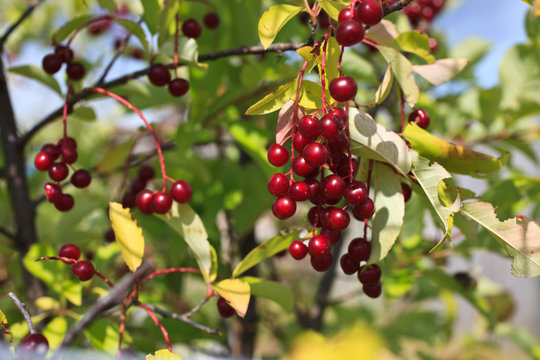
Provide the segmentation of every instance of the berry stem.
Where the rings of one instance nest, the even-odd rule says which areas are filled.
[[[67,264],[73,265],[73,264],[77,263],[77,260],[70,258],[64,257],[48,256],[44,256],[46,257],[41,257],[35,260],[35,261],[50,260],[58,260],[62,261]]]
[[[174,66],[175,78],[178,78],[178,49],[179,29],[179,23],[180,19],[178,14],[176,14],[175,17],[175,27],[174,48]]]
[[[167,344],[169,350],[172,354],[172,346],[167,331],[163,325],[152,311],[143,303],[139,301],[136,301],[135,304],[140,307],[144,309],[152,319],[154,322],[160,329]]]
[[[35,328],[33,324],[30,316],[26,308],[26,305],[20,301],[16,295],[12,292],[9,292],[8,295],[13,301],[23,316],[27,324],[30,334],[35,334],[36,332]]]
[[[114,284],[104,275],[99,271],[96,269],[94,269],[95,274],[106,282],[109,287],[113,288],[114,286]]]
[[[123,308],[120,317],[121,323],[120,321],[119,334],[119,338],[117,355],[120,359],[122,347],[123,337],[125,330],[125,326],[127,318],[126,315],[126,310],[128,309]]]
[[[293,142],[298,120],[298,105],[300,97],[303,80],[306,69],[307,69],[308,61],[305,61],[298,75],[297,81],[298,81],[296,96],[293,109],[293,124],[291,132],[291,165],[292,165],[295,155],[294,142]],[[290,184],[294,183],[294,173],[291,169],[290,176]]]

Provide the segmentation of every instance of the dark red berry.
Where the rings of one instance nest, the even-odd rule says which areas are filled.
[[[328,253],[328,254],[322,257],[318,257],[312,256],[310,260],[311,264],[314,269],[315,270],[319,272],[323,272],[329,269],[331,266],[333,262],[333,257],[331,253]]]
[[[57,72],[58,72],[62,65],[62,60],[58,55],[54,54],[47,54],[42,60],[42,67],[47,73],[52,75],[53,74]]]
[[[336,32],[336,39],[339,44],[345,46],[351,46],[359,43],[363,40],[364,36],[364,28],[361,23],[353,19],[342,22],[338,26]]]
[[[167,67],[162,64],[157,63],[151,65],[148,70],[147,75],[151,83],[156,86],[163,86],[168,85],[171,79],[169,71]]]
[[[322,187],[319,181],[318,181],[314,179],[306,179],[305,182],[308,186],[309,190],[309,200],[316,205],[319,204],[319,200],[321,199],[322,191]]]
[[[189,89],[189,83],[187,80],[180,78],[176,78],[169,83],[168,89],[171,95],[177,97],[184,96],[182,95],[186,94]]]
[[[300,176],[306,177],[310,175],[313,171],[318,169],[308,164],[303,156],[298,156],[294,158],[292,165],[292,169],[294,173]]]
[[[71,79],[74,80],[78,80],[82,79],[85,75],[86,70],[82,64],[77,62],[73,62],[69,63],[66,69],[67,76]]]
[[[72,273],[78,277],[80,281],[86,281],[90,280],[93,276],[95,272],[95,270],[91,262],[85,260],[81,260],[72,266]]]
[[[61,153],[61,149],[57,146],[53,144],[49,143],[47,144],[46,144],[42,147],[41,152],[45,152],[46,153],[51,157],[53,161],[57,159],[60,155]]]
[[[62,137],[64,138],[60,139],[57,145],[58,148],[61,149],[64,147],[68,147],[74,149],[78,148],[77,147],[77,143],[75,139],[71,137]]]
[[[324,178],[322,185],[323,187],[323,192],[324,196],[330,199],[340,199],[344,192],[346,187],[346,183],[340,175],[333,174]]]
[[[78,169],[80,170],[75,171],[71,177],[71,182],[75,187],[80,188],[84,188],[88,186],[90,184],[91,180],[91,175],[88,171],[83,169]]]
[[[372,26],[377,24],[381,21],[383,16],[383,12],[381,7],[378,1],[372,0],[363,0],[356,9],[356,17],[366,25],[368,26]]]
[[[192,190],[190,184],[183,180],[177,180],[172,186],[170,190],[170,194],[174,200],[178,202],[179,203],[186,203],[190,201],[192,194]]]
[[[354,79],[349,76],[344,76],[346,77],[341,77],[333,79],[330,83],[329,88],[330,93],[332,97],[336,100],[341,102],[345,102],[354,99],[357,92],[357,85]]]
[[[313,208],[312,206],[308,212],[308,213],[307,217],[310,224],[314,226],[317,225],[317,227],[321,227],[322,225],[319,220],[319,215],[320,209],[318,206],[314,206]]]
[[[19,345],[17,349],[17,358],[26,359],[39,359],[44,357],[48,353],[49,347],[49,343],[47,339],[43,334],[39,333],[35,333],[29,335],[22,340]]]
[[[48,201],[52,203],[55,203],[61,200],[62,196],[62,189],[57,185],[53,183],[46,183],[44,186],[46,196]]]
[[[153,212],[160,214],[164,214],[168,212],[171,208],[173,199],[172,198],[168,193],[162,192],[158,192],[154,194],[153,195],[151,199],[150,204],[150,205]]]
[[[352,205],[362,204],[368,197],[368,192],[367,188],[363,182],[358,181],[354,181],[346,187],[344,192],[344,196],[348,203]]]
[[[308,252],[308,248],[303,242],[296,240],[294,241],[293,241],[289,247],[289,252],[294,259],[299,260],[303,259],[307,254]]]
[[[141,167],[138,172],[138,178],[146,182],[154,178],[155,174],[154,169],[151,167],[147,165],[145,165]]]
[[[135,178],[137,179],[133,180],[130,186],[130,191],[135,194],[139,193],[141,191],[146,187],[147,183],[147,181],[140,178]]]
[[[60,200],[54,203],[55,207],[60,211],[64,212],[68,211],[72,209],[74,205],[74,199],[72,195],[68,194],[62,194],[62,196]]]
[[[220,19],[218,14],[214,12],[209,12],[204,16],[203,21],[206,27],[212,29],[214,29],[218,27],[220,23]]]
[[[355,238],[349,243],[348,250],[349,255],[355,260],[359,262],[368,260],[371,253],[371,243],[361,238]]]
[[[376,264],[370,264],[372,265],[368,265],[362,266],[358,272],[358,278],[360,282],[364,285],[370,284],[374,284],[379,282],[381,278],[381,271],[380,267]]]
[[[276,167],[280,167],[286,164],[288,160],[290,155],[289,150],[284,147],[284,146],[277,144],[273,144],[269,149],[267,155],[267,156],[269,163]]]
[[[76,161],[78,157],[78,153],[76,149],[71,147],[63,146],[61,149],[63,161],[68,164],[72,164]]]
[[[345,253],[340,259],[340,264],[342,269],[345,274],[350,275],[351,275],[357,272],[359,268],[359,262],[352,258],[351,254]]]
[[[402,194],[403,192],[404,201],[406,202],[410,199],[412,192],[411,187],[407,184],[402,182],[401,184]]]
[[[137,196],[136,201],[136,205],[139,210],[140,211],[144,214],[148,215],[153,213],[153,211],[150,205],[150,202],[152,198],[153,194],[150,190],[142,190]]]
[[[422,109],[417,109],[410,114],[408,118],[409,122],[414,122],[420,127],[424,129],[428,129],[427,128],[430,124],[430,117],[426,110]]]
[[[231,307],[228,303],[223,297],[219,297],[217,301],[217,308],[220,315],[224,318],[228,318],[234,315],[235,311],[233,307]]]
[[[91,22],[89,26],[88,25],[88,30],[90,34],[95,36],[101,34],[110,28],[112,23],[110,19],[106,18],[104,19],[99,19]]]
[[[125,208],[131,208],[135,206],[136,204],[136,193],[132,192],[126,192],[123,197],[122,200],[122,207]]]
[[[56,45],[55,50],[55,54],[60,58],[62,62],[67,63],[68,63],[72,60],[74,55],[72,50],[67,46],[61,45]]]
[[[344,122],[347,121],[348,116],[346,110],[342,108],[334,108],[331,113],[340,117]]]
[[[69,170],[65,163],[53,163],[49,168],[49,177],[53,180],[58,182],[63,180],[68,176]]]
[[[309,143],[304,149],[302,153],[305,160],[309,165],[315,168],[319,167],[326,163],[328,159],[329,153],[326,147],[319,143]]]
[[[200,23],[196,20],[192,18],[187,20],[182,24],[182,31],[185,36],[189,38],[197,38],[201,35],[202,29]]]
[[[315,117],[309,115],[305,115],[302,119],[299,124],[299,130],[303,137],[307,139],[313,140],[317,138],[320,135],[318,121]]]
[[[270,193],[274,196],[278,197],[286,195],[289,189],[289,181],[286,176],[280,173],[275,173],[269,180],[267,186]]]
[[[296,132],[293,138],[292,142],[294,150],[300,153],[302,153],[304,149],[308,144],[312,142],[313,141],[303,136],[300,132]]]
[[[373,201],[369,198],[368,198],[362,203],[354,206],[353,211],[353,215],[357,220],[362,221],[371,218],[375,210]]]
[[[337,139],[338,136],[343,129],[343,120],[339,117],[331,113],[328,113],[322,117],[319,123],[319,130],[322,136],[328,140]]]
[[[81,252],[78,246],[73,244],[66,244],[61,247],[59,251],[59,255],[60,257],[64,257],[72,259],[77,260],[80,258]]]
[[[305,182],[301,181],[296,181],[291,185],[289,189],[288,194],[293,200],[298,201],[304,201],[308,199],[310,194],[310,191],[309,187]]]
[[[284,196],[279,198],[275,199],[272,205],[272,211],[275,216],[280,219],[285,219],[289,218],[295,214],[296,210],[296,202],[289,197]]]
[[[345,229],[349,226],[350,221],[350,217],[348,213],[342,209],[340,208],[334,208],[329,212],[328,217],[328,219],[332,229],[336,230],[341,231]]]
[[[382,291],[382,286],[380,282],[373,284],[369,284],[363,285],[363,291],[368,297],[372,298],[376,298],[380,296]]]
[[[434,21],[433,20],[436,14],[435,13],[432,8],[428,7],[424,7],[421,11],[421,17],[427,21],[428,22]]]
[[[317,18],[320,28],[325,29],[329,27],[330,22],[330,18],[326,12],[325,11],[321,11],[318,16]]]
[[[352,9],[349,7],[346,8],[341,10],[338,16],[338,23],[342,23],[348,20],[350,20],[355,19],[356,15],[354,9]]]
[[[110,228],[105,232],[104,236],[105,240],[109,243],[111,243],[115,241],[116,239],[116,237],[113,229],[111,228]]]
[[[34,161],[35,167],[40,171],[45,171],[49,170],[49,169],[53,163],[53,158],[47,153],[43,151],[39,153],[35,157]]]
[[[331,247],[332,245],[329,239],[321,235],[317,235],[309,240],[308,249],[311,256],[322,257],[330,253]]]
[[[327,237],[330,241],[332,245],[337,243],[340,241],[341,237],[341,233],[340,231],[327,228],[323,228],[320,233],[320,235]]]

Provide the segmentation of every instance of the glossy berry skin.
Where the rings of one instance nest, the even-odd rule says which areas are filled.
[[[343,271],[346,275],[351,275],[357,272],[359,268],[359,262],[352,258],[350,254],[346,253],[340,259],[340,265]]]
[[[154,169],[151,167],[147,165],[145,165],[141,167],[138,172],[138,178],[145,182],[150,180],[154,178],[155,174]]]
[[[169,83],[168,88],[169,92],[172,96],[179,97],[184,95],[188,92],[189,88],[189,83],[187,80],[180,78],[176,78]]]
[[[216,304],[217,304],[217,308],[220,315],[224,318],[229,318],[234,315],[235,311],[227,302],[223,297],[219,297]]]
[[[326,163],[328,159],[329,155],[327,148],[323,145],[319,143],[310,143],[303,150],[302,154],[306,162],[311,166],[315,168],[319,167]]]
[[[354,79],[349,76],[344,76],[346,77],[341,77],[333,79],[330,83],[329,88],[330,93],[332,97],[336,100],[340,102],[345,102],[353,99],[357,92],[357,85]]]
[[[300,153],[302,153],[305,147],[313,141],[303,136],[300,132],[296,132],[293,138],[292,144],[294,148],[294,150]]]
[[[368,260],[371,253],[371,243],[361,238],[355,238],[349,243],[348,250],[348,254],[355,260],[359,262]]]
[[[307,115],[302,118],[302,119],[299,124],[299,130],[303,137],[304,137],[311,140],[315,140],[319,135],[320,134],[319,129],[318,120],[312,116],[308,115]]]
[[[209,12],[204,16],[203,21],[206,27],[210,29],[214,29],[218,27],[220,23],[220,18],[218,14],[214,12]]]
[[[275,173],[269,180],[267,186],[270,193],[274,196],[278,197],[286,195],[289,189],[289,181],[286,176],[280,173]]]
[[[422,109],[417,109],[411,113],[408,118],[409,122],[414,122],[420,127],[426,130],[430,123],[430,117],[426,110]]]
[[[59,149],[62,149],[63,147],[67,147],[75,149],[77,148],[77,143],[75,139],[71,137],[62,137],[64,138],[60,139],[57,145]]]
[[[267,153],[267,157],[270,164],[276,167],[280,167],[286,164],[288,160],[290,155],[289,150],[284,147],[284,146],[277,144],[273,144],[269,149]]]
[[[321,196],[322,192],[322,187],[319,181],[318,181],[314,179],[306,179],[305,182],[308,186],[309,190],[309,199],[312,203],[316,204],[320,201],[318,201]]]
[[[186,181],[182,180],[177,180],[172,186],[170,190],[170,194],[174,200],[178,202],[179,203],[186,203],[190,201],[192,195],[192,191],[191,187]]]
[[[328,254],[322,257],[318,257],[312,256],[310,260],[313,269],[319,272],[323,272],[329,269],[331,266],[333,262],[333,258],[331,253]]]
[[[356,17],[366,25],[368,26],[372,26],[377,24],[381,21],[383,16],[383,12],[381,7],[378,1],[372,0],[363,0],[356,9]]]
[[[351,46],[359,43],[363,40],[364,36],[364,29],[361,23],[353,19],[342,22],[338,26],[336,32],[336,39],[339,44],[345,46]]]
[[[361,267],[358,273],[358,278],[360,282],[364,285],[370,284],[374,284],[380,282],[381,277],[382,273],[380,267],[376,264],[372,264],[370,265]]]
[[[354,206],[353,211],[353,215],[357,220],[362,221],[371,218],[375,210],[373,201],[369,198],[368,198],[362,203]]]
[[[303,259],[307,254],[308,252],[308,248],[303,242],[296,240],[294,241],[293,241],[289,247],[289,252],[294,259],[299,260]]]
[[[321,235],[317,235],[309,240],[308,249],[311,256],[320,257],[325,256],[330,253],[331,247],[332,245],[329,239]]]
[[[301,181],[296,181],[289,187],[288,194],[293,200],[298,201],[304,201],[308,199],[310,194],[310,190],[308,185],[305,182]]]
[[[47,153],[43,151],[36,155],[34,162],[35,167],[40,171],[47,171],[53,163],[53,158]]]
[[[140,211],[144,214],[148,215],[153,213],[153,211],[150,205],[150,202],[152,198],[153,194],[150,190],[142,190],[137,196],[136,201],[136,205],[139,210]]]
[[[91,279],[95,273],[95,270],[91,262],[85,260],[81,260],[72,266],[72,273],[78,277],[80,281],[87,281]]]
[[[381,295],[382,291],[382,286],[380,282],[373,284],[369,284],[363,285],[363,291],[368,297],[373,298],[377,298]]]
[[[342,196],[344,192],[346,187],[346,183],[341,176],[333,174],[328,176],[324,178],[322,186],[323,186],[323,192],[324,196],[330,199],[337,199]]]
[[[151,83],[156,86],[164,86],[169,83],[171,79],[169,71],[167,67],[162,64],[157,63],[151,65],[147,73],[148,78]]]
[[[69,63],[66,69],[66,73],[68,77],[72,80],[78,80],[82,79],[85,75],[86,71],[84,67],[81,63],[75,62],[71,62],[73,63]]]
[[[355,11],[349,7],[346,8],[341,10],[338,16],[338,23],[342,23],[348,20],[355,19],[356,17]]]
[[[61,45],[56,45],[55,50],[55,54],[60,58],[62,62],[67,63],[68,63],[72,60],[74,55],[72,50],[67,46]]]
[[[46,183],[44,186],[46,196],[48,201],[52,203],[55,203],[61,200],[62,196],[62,189],[57,185],[53,183]]]
[[[365,184],[359,181],[354,181],[346,187],[344,191],[344,196],[348,203],[352,205],[362,204],[368,197],[368,192]]]
[[[296,211],[296,202],[289,197],[283,196],[275,199],[272,205],[272,211],[275,216],[280,219],[286,219],[292,217]]]
[[[350,222],[350,217],[348,213],[342,209],[340,208],[334,208],[329,212],[328,216],[329,224],[330,224],[332,229],[340,231],[344,230],[349,226]]]
[[[298,156],[294,158],[292,165],[292,169],[294,173],[300,176],[306,177],[310,175],[316,168],[308,164],[303,156]]]
[[[172,206],[172,198],[168,193],[162,192],[158,192],[154,194],[153,195],[150,201],[150,205],[153,212],[160,214],[163,214],[168,213]]]
[[[62,157],[63,161],[68,164],[72,164],[76,161],[78,157],[78,153],[76,149],[71,147],[65,146],[64,145],[61,149]]]
[[[49,343],[47,339],[43,334],[39,333],[35,333],[29,335],[22,340],[18,346],[17,351],[17,359],[39,359],[45,357],[49,349]]]
[[[182,31],[185,36],[189,38],[197,38],[201,35],[202,29],[200,23],[196,20],[192,18],[187,20],[182,24]]]
[[[326,138],[327,140],[331,141],[331,139],[336,139],[340,134],[343,129],[343,120],[339,117],[330,113],[323,116],[319,123],[319,130],[322,136]]]
[[[75,171],[71,177],[71,182],[75,187],[79,188],[83,188],[87,187],[90,183],[92,178],[91,179],[91,174],[86,170],[82,169],[78,169],[80,170]]]
[[[61,153],[61,149],[57,146],[53,144],[49,143],[47,144],[46,144],[42,147],[41,152],[47,153],[52,159],[52,160],[56,160],[60,155]]]
[[[412,194],[412,190],[410,186],[407,184],[402,182],[401,184],[402,194],[403,192],[404,201],[407,202],[410,198]]]
[[[60,257],[64,257],[72,259],[77,260],[80,258],[81,252],[78,246],[73,244],[66,244],[61,247],[59,251],[59,255]]]
[[[320,235],[324,236],[329,239],[332,245],[338,243],[341,238],[341,233],[340,231],[327,228],[323,228],[320,233]]]
[[[53,163],[49,168],[49,175],[51,179],[58,182],[63,180],[68,176],[69,170],[65,163]]]
[[[333,109],[331,113],[332,113],[335,115],[340,117],[344,122],[347,120],[348,116],[346,110],[342,108],[336,108],[334,109]]]
[[[74,205],[74,199],[72,195],[68,194],[62,194],[62,196],[60,200],[54,203],[54,204],[58,211],[66,212],[72,209]]]
[[[55,54],[47,54],[42,60],[42,67],[47,73],[52,75],[59,71],[62,65],[62,59],[58,56]]]

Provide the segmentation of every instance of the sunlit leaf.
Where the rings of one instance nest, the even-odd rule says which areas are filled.
[[[160,11],[160,5],[158,0],[141,0],[143,8],[143,13],[142,17],[145,23],[152,34],[155,34],[157,30],[158,19]]]
[[[93,15],[89,14],[87,15],[83,15],[79,17],[73,19],[68,22],[56,31],[56,33],[52,36],[56,43],[60,43],[66,38],[75,30],[85,24],[91,19],[93,18]]]
[[[55,299],[51,297],[43,296],[38,298],[34,301],[34,305],[39,309],[44,311],[48,311],[59,308],[60,307],[60,303]]]
[[[8,321],[4,313],[0,310],[0,323],[7,324],[8,324]]]
[[[396,26],[393,22],[383,19],[381,22],[369,28],[366,33],[366,37],[376,41],[378,45],[391,46],[395,46],[394,40],[399,36],[399,33]]]
[[[109,202],[109,215],[116,238],[116,241],[120,248],[122,256],[129,269],[134,272],[139,267],[142,262],[145,247],[142,229],[138,226],[136,221],[132,217],[130,210],[122,207],[122,204],[114,202]]]
[[[412,53],[422,58],[430,64],[435,62],[435,58],[431,53],[429,41],[429,37],[426,33],[422,33],[417,30],[413,30],[415,31],[410,31],[399,34],[395,39],[395,41],[401,50],[407,52]]]
[[[12,67],[8,69],[9,72],[24,76],[30,78],[39,82],[52,90],[62,97],[62,92],[60,87],[56,79],[52,76],[48,74],[40,67],[32,65],[23,65],[25,66]]]
[[[379,104],[383,102],[387,97],[390,92],[391,89],[393,84],[393,73],[391,69],[391,65],[388,65],[387,69],[383,78],[375,94],[375,97],[374,104]]]
[[[296,80],[291,81],[278,87],[275,91],[270,93],[253,105],[246,111],[245,115],[258,115],[267,114],[279,110],[289,100],[296,94]]]
[[[316,110],[322,106],[322,102],[321,98],[322,94],[322,89],[321,84],[313,82],[305,79],[302,83],[300,94],[299,105],[305,109],[309,109]],[[326,91],[327,100],[331,98],[328,91]]]
[[[262,44],[265,49],[272,43],[280,29],[291,19],[302,10],[303,7],[284,4],[281,4],[270,7],[267,11],[265,11],[259,21],[258,28],[259,37]]]
[[[308,61],[308,64],[306,68],[306,73],[310,73],[316,65],[320,63],[320,54],[315,52],[313,46],[304,46],[297,50],[297,53],[306,61]],[[317,50],[317,52],[320,52],[320,50]]]
[[[209,281],[211,282],[215,280],[217,276],[218,270],[218,256],[216,251],[213,246],[210,245],[211,259],[211,266],[209,276]]]
[[[342,0],[316,0],[319,4],[324,10],[332,19],[337,20],[338,18],[339,12],[343,9],[349,6],[349,2]]]
[[[49,349],[53,350],[57,349],[61,344],[64,338],[65,333],[67,332],[68,326],[67,319],[63,316],[56,316],[48,323],[43,331],[43,334],[47,339],[49,343]]]
[[[250,284],[251,292],[252,295],[262,297],[272,301],[280,305],[287,312],[293,311],[294,301],[294,296],[291,289],[281,283],[273,281],[265,280],[258,278],[245,276],[239,279]]]
[[[173,353],[172,353],[167,349],[163,349],[155,352],[154,355],[146,355],[146,360],[181,360],[181,359],[180,355]]]
[[[247,311],[250,299],[250,285],[246,282],[242,281],[238,279],[228,279],[221,281],[217,284],[212,286],[217,293],[226,300],[231,307],[233,307],[238,315],[243,318]]]
[[[93,322],[84,332],[87,337],[90,341],[93,347],[97,349],[108,353],[109,354],[116,354],[118,349],[119,333],[117,327],[112,323],[104,318],[99,318]],[[124,337],[126,334],[124,332]]]
[[[338,64],[341,52],[341,47],[337,42],[334,37],[330,37],[327,44],[325,62],[325,79],[327,90],[331,80],[339,76]],[[319,65],[320,74],[322,70]]]
[[[383,46],[377,46],[377,48],[385,59],[387,63],[391,66],[392,71],[404,94],[406,100],[410,107],[414,107],[419,98],[419,90],[413,75],[412,76],[413,66],[409,60],[400,52],[391,47]]]
[[[435,85],[439,85],[449,81],[452,79],[464,69],[468,63],[468,59],[439,59],[435,63],[427,65],[412,65],[414,71],[432,84]]]

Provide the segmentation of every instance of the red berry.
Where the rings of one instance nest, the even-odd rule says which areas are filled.
[[[309,187],[305,182],[301,181],[296,181],[291,185],[289,189],[288,194],[293,200],[298,201],[304,201],[308,199],[310,194],[310,191]]]
[[[340,175],[333,174],[324,178],[322,183],[323,189],[323,193],[326,198],[333,199],[340,199],[344,192],[346,187],[346,183]]]
[[[362,221],[371,218],[374,212],[374,205],[373,201],[369,198],[368,198],[362,203],[354,206],[353,211],[353,215],[357,220]]]
[[[185,36],[189,38],[197,38],[201,35],[202,29],[200,23],[196,20],[192,18],[187,20],[182,24],[182,31]]]
[[[409,122],[414,122],[420,127],[426,130],[430,123],[430,117],[426,110],[422,109],[418,109],[410,113],[409,118],[408,117]]]
[[[170,194],[174,200],[178,202],[179,203],[186,203],[190,201],[192,195],[192,191],[191,187],[186,181],[182,180],[177,180],[172,186],[170,190]]]
[[[275,199],[272,205],[272,211],[275,216],[280,219],[285,219],[289,218],[295,214],[296,210],[296,202],[288,197],[285,196]]]
[[[307,145],[313,141],[303,136],[300,132],[296,132],[293,138],[292,142],[294,150],[300,153],[302,153],[302,152]]]
[[[54,54],[47,54],[42,60],[42,67],[47,73],[52,75],[53,74],[57,72],[58,72],[62,65],[62,60],[58,55]]]
[[[57,159],[60,155],[61,153],[61,149],[57,146],[53,144],[49,143],[47,144],[46,144],[42,147],[41,152],[45,152],[46,153],[51,157],[53,161]]]
[[[321,235],[317,235],[309,240],[308,247],[309,252],[311,256],[321,257],[326,255],[330,253],[331,247],[332,245],[329,239]]]
[[[380,282],[373,284],[369,284],[363,285],[363,291],[368,297],[372,298],[376,298],[380,296],[382,291],[382,286]]]
[[[35,157],[34,161],[35,167],[40,171],[45,171],[49,170],[49,169],[53,163],[53,158],[47,153],[43,151],[39,153]]]
[[[328,215],[328,219],[332,229],[336,230],[341,231],[345,229],[349,226],[350,221],[350,217],[348,213],[342,209],[340,208],[335,208],[330,211]]]
[[[307,254],[308,252],[308,248],[303,242],[296,240],[294,241],[293,241],[289,247],[289,252],[294,259],[299,260],[303,259]]]
[[[71,177],[71,182],[75,187],[80,188],[84,188],[88,186],[90,184],[91,180],[91,175],[88,171],[83,169],[78,169],[80,170],[75,171]]]
[[[151,167],[147,165],[145,165],[141,167],[138,172],[138,178],[145,182],[151,180],[155,175],[154,169]]]
[[[233,307],[231,307],[228,303],[223,297],[219,297],[217,301],[217,307],[218,311],[223,318],[228,318],[234,315],[235,311]]]
[[[84,67],[81,63],[76,62],[72,62],[70,63],[69,63],[66,69],[67,76],[71,79],[74,80],[78,80],[82,79],[85,75],[86,71]]]
[[[348,116],[346,110],[342,108],[334,108],[331,113],[340,117],[344,122],[347,120]]]
[[[356,15],[358,19],[368,26],[372,26],[378,24],[382,20],[383,14],[382,9],[378,1],[372,0],[363,0],[359,5],[356,10]]]
[[[407,184],[402,182],[401,185],[403,195],[404,199],[405,203],[406,202],[410,199],[412,192],[411,187]]]
[[[286,164],[289,158],[290,154],[288,150],[284,146],[277,144],[273,144],[269,149],[267,155],[267,156],[269,163],[276,167],[280,167]]]
[[[319,272],[323,272],[329,269],[331,266],[333,262],[333,257],[331,253],[328,253],[328,254],[322,257],[320,257],[312,256],[310,260],[311,260],[311,264],[314,269],[315,270]]]
[[[69,170],[65,163],[53,163],[49,168],[49,175],[51,179],[58,182],[63,180],[68,176]]]
[[[324,115],[319,123],[319,128],[321,135],[330,141],[337,138],[343,129],[343,120],[339,117],[331,113]]]
[[[310,224],[314,226],[317,225],[317,227],[321,227],[322,225],[318,219],[319,219],[319,215],[320,209],[318,206],[314,206],[313,208],[312,206],[308,212],[307,217]]]
[[[300,176],[306,177],[310,175],[314,170],[318,169],[308,164],[303,156],[298,156],[294,158],[292,165],[292,169],[294,173]]]
[[[105,240],[110,243],[114,242],[116,239],[116,237],[113,229],[111,228],[110,228],[105,232],[104,236]]]
[[[24,359],[39,359],[45,357],[49,349],[49,343],[46,337],[42,334],[38,333],[34,333],[29,335],[22,340],[19,345],[17,349],[17,358]]]
[[[357,92],[357,85],[355,81],[352,77],[346,76],[345,77],[341,77],[333,79],[330,83],[329,88],[330,93],[332,97],[336,100],[341,102],[345,102],[354,99]]]
[[[60,139],[57,145],[57,146],[60,150],[64,147],[68,147],[74,149],[78,148],[77,147],[77,143],[75,139],[71,137],[62,137],[64,138]]]
[[[361,238],[355,238],[349,243],[348,250],[349,255],[355,260],[359,262],[368,260],[371,253],[371,243]]]
[[[176,78],[169,83],[168,88],[169,91],[172,96],[178,97],[182,96],[188,92],[189,88],[189,83],[187,80],[180,78]]]
[[[304,149],[302,153],[305,160],[309,165],[315,168],[319,167],[326,163],[328,159],[329,153],[326,147],[319,143],[309,143]]]
[[[320,182],[314,179],[306,179],[305,182],[308,186],[309,190],[309,199],[312,203],[317,204],[318,204],[320,199],[321,199],[322,189]]]
[[[364,36],[364,29],[361,23],[355,20],[351,19],[343,22],[338,25],[335,36],[337,41],[340,45],[347,46],[351,46],[359,43],[363,40]]]
[[[341,237],[341,231],[331,229],[327,228],[323,228],[320,233],[320,235],[327,237],[330,241],[332,245],[337,243],[340,241]]]
[[[351,275],[357,272],[359,268],[359,262],[352,258],[351,254],[345,253],[340,259],[340,264],[342,269],[345,274],[350,275]]]
[[[289,189],[289,181],[286,176],[280,173],[275,173],[269,180],[267,186],[270,193],[274,196],[278,197],[286,195]]]
[[[372,264],[370,265],[362,266],[358,272],[358,278],[360,282],[364,285],[370,284],[374,284],[379,282],[381,278],[381,271],[380,267],[376,264]]]
[[[352,205],[362,204],[368,197],[368,192],[366,187],[364,183],[359,181],[354,181],[347,186],[344,192],[344,196],[348,203]]]
[[[171,209],[172,205],[172,197],[168,194],[164,192],[158,192],[154,194],[153,195],[150,201],[150,206],[153,212],[160,214],[164,214],[166,213]]]
[[[349,7],[346,8],[341,10],[338,16],[338,23],[342,23],[348,20],[350,20],[355,19],[356,15],[354,9],[352,9]]]
[[[62,62],[67,63],[68,63],[72,60],[74,55],[72,50],[67,46],[61,45],[56,45],[55,50],[55,54],[60,58]]]
[[[431,22],[434,18],[436,14],[435,13],[432,8],[428,7],[424,7],[421,11],[421,17],[427,21],[427,22]]]
[[[206,27],[212,29],[214,29],[218,27],[220,23],[220,19],[218,14],[214,12],[209,12],[204,16],[203,21]]]
[[[132,192],[126,192],[123,197],[122,200],[122,207],[125,208],[131,208],[135,206],[136,204],[136,193]]]
[[[302,119],[299,124],[299,130],[303,137],[307,139],[313,140],[317,138],[320,135],[318,121],[315,117],[309,115],[305,115]]]
[[[429,40],[430,52],[435,53],[438,49],[438,42],[436,38],[430,37]]]
[[[77,276],[78,276],[80,281],[86,281],[90,280],[93,276],[95,272],[95,270],[91,262],[85,260],[81,260],[72,266],[72,273]]]
[[[44,186],[46,196],[48,201],[52,203],[55,203],[61,200],[62,196],[62,189],[57,185],[53,183],[46,183]]]
[[[60,257],[64,257],[72,259],[77,260],[80,258],[81,252],[78,246],[73,244],[66,244],[61,247],[59,251],[59,255]]]
[[[78,155],[76,148],[69,147],[65,146],[64,145],[61,149],[63,160],[63,161],[68,164],[72,164],[77,161]]]
[[[68,211],[72,209],[74,205],[74,199],[72,195],[68,194],[62,194],[62,196],[60,200],[54,203],[55,207],[60,211],[64,212]]]
[[[147,181],[140,179],[142,178],[137,178],[131,183],[130,187],[130,191],[136,194],[141,191],[146,187]]]
[[[150,205],[150,202],[152,198],[153,194],[150,190],[142,190],[137,196],[136,201],[136,205],[139,210],[140,211],[144,214],[148,215],[153,213],[153,211]]]
[[[171,79],[169,71],[166,66],[162,64],[157,63],[151,65],[148,70],[147,75],[151,83],[156,86],[164,86],[169,83]]]

